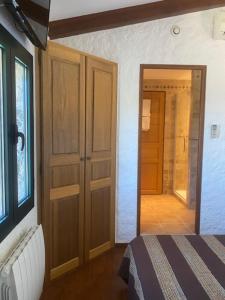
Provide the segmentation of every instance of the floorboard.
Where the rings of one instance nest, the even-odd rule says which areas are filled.
[[[48,288],[44,290],[41,300],[127,300],[127,287],[126,285],[117,274],[118,270],[125,248],[125,246],[118,246],[73,272],[54,281]]]

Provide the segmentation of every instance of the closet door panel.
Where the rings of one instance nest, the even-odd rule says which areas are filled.
[[[102,188],[91,192],[91,208],[92,206],[91,213],[91,238],[90,245],[91,249],[94,249],[102,245],[103,245],[109,241],[110,223],[110,192],[111,194],[110,188]]]
[[[84,225],[84,177],[85,135],[85,58],[73,50],[50,42],[47,51],[42,54],[43,116],[43,179],[44,195],[42,216],[46,243],[47,274],[51,279],[55,278],[83,263]]]
[[[53,125],[52,123],[53,133],[53,154],[68,153],[79,153],[79,101],[80,97],[79,92],[79,79],[80,75],[79,68],[79,64],[72,64],[66,61],[61,61],[54,59],[52,61],[52,85],[53,83],[52,92],[53,98],[52,111],[52,117]]]
[[[71,185],[79,184],[80,178],[80,166],[78,163],[77,165],[61,166],[52,168],[52,187],[54,188]]]
[[[114,245],[115,225],[115,160],[116,120],[116,68],[115,64],[109,63],[88,57],[86,61],[86,154],[86,167],[85,172],[86,176],[85,189],[85,255],[86,260],[91,259],[109,249]]]
[[[112,73],[107,73],[103,71],[98,70],[94,70],[93,92],[93,129],[92,152],[111,151],[111,137],[112,115]]]
[[[53,227],[53,248],[52,265],[54,268],[59,266],[75,258],[79,257],[79,253],[78,238],[77,240],[79,226],[78,222],[79,218],[79,198],[74,196],[62,199],[62,197],[52,203],[52,211],[53,221],[52,219]],[[66,213],[66,218],[64,217]],[[73,230],[70,229],[73,228]]]
[[[108,160],[104,161],[98,161],[92,164],[92,172],[91,176],[92,180],[97,180],[110,177],[111,173],[111,162],[110,160],[106,161]]]

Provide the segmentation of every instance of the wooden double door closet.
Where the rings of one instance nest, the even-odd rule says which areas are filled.
[[[43,225],[46,245],[46,264],[47,280],[56,278],[104,252],[114,246],[115,226],[115,165],[116,143],[116,94],[117,64],[94,57],[54,43],[49,43],[47,51],[41,52],[40,77],[42,113],[42,194],[41,221]]]

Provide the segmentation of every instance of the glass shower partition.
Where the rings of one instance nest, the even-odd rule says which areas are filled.
[[[185,92],[179,94],[176,99],[175,124],[175,149],[174,154],[175,152],[174,163],[174,191],[175,195],[179,197],[182,201],[188,204],[188,189],[189,173],[188,175],[189,169],[189,138],[190,116],[191,94],[191,90],[190,92],[185,91]]]

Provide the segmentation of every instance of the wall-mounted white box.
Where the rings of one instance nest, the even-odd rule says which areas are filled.
[[[215,15],[214,21],[213,38],[216,40],[225,40],[225,11],[221,11]]]

